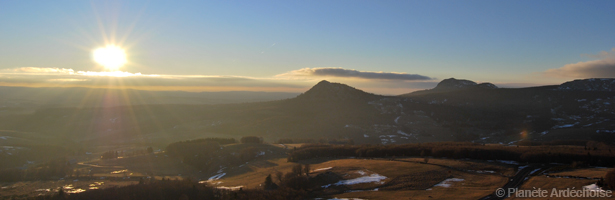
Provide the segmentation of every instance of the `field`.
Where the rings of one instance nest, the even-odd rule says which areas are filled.
[[[584,185],[585,186],[596,183],[597,180],[590,179],[568,178],[565,177],[572,176],[583,177],[600,178],[605,176],[607,172],[613,168],[585,168],[583,169],[578,169],[565,171],[561,172],[550,173],[547,175],[558,176],[565,176],[563,177],[548,177],[545,175],[540,175],[531,177],[518,189],[523,190],[531,190],[535,188],[538,189],[549,190],[549,194],[553,188],[557,188],[559,190],[565,190],[569,188],[577,190],[582,190]],[[528,198],[514,197],[514,196],[509,199],[532,199]],[[564,198],[567,199],[588,199],[586,198]]]
[[[278,160],[285,162],[285,150],[277,146],[265,144],[230,144],[224,146],[219,152],[239,154],[243,149],[252,148],[263,152],[263,155],[259,155],[252,160],[242,165],[227,165],[227,163],[218,163],[211,170],[203,169],[198,169],[194,167],[183,163],[181,158],[169,156],[162,152],[151,154],[124,157],[116,159],[101,160],[95,157],[101,152],[94,152],[93,155],[76,157],[76,161],[74,170],[79,172],[73,172],[72,178],[50,180],[32,181],[24,181],[13,183],[4,183],[0,181],[0,199],[15,196],[23,197],[56,192],[58,188],[71,184],[74,189],[90,190],[89,184],[97,184],[94,182],[104,182],[104,184],[95,186],[99,188],[137,184],[142,177],[146,181],[152,179],[158,180],[165,179],[179,180],[189,178],[196,181],[205,180],[222,173],[227,176],[232,176],[251,173],[254,169],[271,167],[278,164],[270,162]],[[261,183],[264,179],[263,178],[255,182],[255,184]],[[129,147],[123,147],[129,151]],[[122,150],[122,148],[116,150]]]
[[[344,180],[355,180],[362,177],[371,176],[375,177],[382,176],[387,177],[380,181],[350,185],[329,186],[321,192],[328,198],[392,199],[449,199],[463,197],[463,199],[476,199],[491,193],[497,188],[507,183],[507,177],[500,175],[499,172],[506,174],[514,172],[513,168],[503,165],[466,161],[459,161],[443,159],[431,159],[430,162],[437,163],[444,166],[412,162],[408,162],[416,158],[410,158],[397,160],[375,159],[357,159],[353,158],[339,159],[328,159],[323,158],[301,161],[300,164],[310,164],[312,170],[310,177],[316,177],[324,173],[332,173],[340,176]],[[248,188],[259,188],[267,175],[272,174],[275,183],[275,171],[288,172],[295,163],[288,163],[285,159],[267,160],[269,166],[259,166],[258,162],[250,164],[251,172],[234,176],[228,176],[211,183],[217,186],[231,187],[242,186]],[[496,170],[495,173],[466,172],[471,169]],[[459,168],[461,170],[455,170],[451,167]],[[476,168],[463,168],[465,167],[478,167]],[[434,186],[439,184],[443,186]]]
[[[19,198],[43,195],[56,194],[59,188],[63,188],[64,191],[68,193],[77,192],[94,189],[102,189],[106,188],[130,185],[139,183],[138,179],[124,179],[123,178],[110,180],[111,179],[93,179],[89,180],[79,179],[72,179],[52,181],[25,181],[8,184],[2,184],[2,188],[0,191],[0,199],[11,199],[11,197],[19,197]]]
[[[324,157],[301,160],[297,162],[288,162],[286,156],[293,148],[302,145],[240,144],[221,145],[212,156],[218,160],[201,169],[184,163],[182,158],[169,155],[165,152],[129,156],[116,159],[100,160],[91,155],[95,159],[77,161],[75,169],[81,174],[72,174],[72,177],[45,181],[24,181],[13,183],[1,183],[0,198],[29,197],[54,193],[63,187],[68,192],[77,192],[136,184],[142,179],[146,182],[150,180],[173,179],[188,179],[215,187],[226,188],[262,189],[266,176],[271,175],[274,183],[281,184],[277,174],[291,172],[294,166],[299,164],[311,166],[309,176],[315,180],[325,179],[334,181],[324,184],[318,184],[310,189],[310,197],[317,198],[399,199],[478,199],[492,193],[498,188],[504,186],[517,170],[515,166],[492,161],[460,159],[405,157],[372,158],[338,157]],[[596,182],[596,180],[569,178],[554,178],[543,175],[531,176],[520,189],[539,188],[579,188]],[[554,172],[548,175],[600,178],[604,176],[609,169],[605,168],[586,168],[580,169]],[[231,155],[239,157],[247,150],[253,151],[249,161],[234,163],[225,158]]]
[[[572,176],[581,177],[600,178],[604,178],[607,172],[612,169],[606,168],[586,168],[584,169],[578,169],[569,171],[565,171],[553,173],[550,173],[550,175],[563,176]]]

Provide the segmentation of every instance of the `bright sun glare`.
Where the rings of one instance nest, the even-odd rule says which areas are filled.
[[[94,50],[93,55],[95,61],[99,64],[103,66],[108,70],[112,71],[116,71],[127,62],[126,55],[125,51],[121,48],[117,46],[112,45],[108,45],[108,46]]]

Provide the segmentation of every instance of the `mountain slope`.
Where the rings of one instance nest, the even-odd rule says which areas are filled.
[[[400,96],[425,104],[436,105],[429,110],[434,113],[434,118],[444,126],[451,127],[468,127],[466,128],[458,128],[458,137],[465,134],[468,139],[475,140],[484,138],[488,142],[506,142],[524,140],[542,140],[567,139],[600,140],[606,139],[613,141],[613,135],[608,133],[615,129],[612,123],[608,123],[615,115],[613,104],[615,100],[615,93],[607,89],[615,87],[613,79],[588,79],[568,82],[558,86],[548,86],[513,89],[462,89],[442,91],[435,89],[406,94]],[[529,137],[519,137],[521,132],[527,132]]]

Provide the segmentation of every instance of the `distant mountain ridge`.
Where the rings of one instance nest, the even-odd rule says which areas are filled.
[[[458,89],[477,88],[492,89],[499,88],[493,84],[489,83],[485,83],[477,84],[476,82],[468,80],[461,79],[449,78],[450,79],[445,79],[440,82],[435,88],[432,89],[437,90],[449,90]]]
[[[50,135],[65,135],[80,141],[87,141],[91,143],[119,143],[130,140],[168,142],[198,137],[220,137],[254,135],[265,137],[269,141],[285,138],[318,138],[353,139],[355,143],[388,144],[446,141],[469,141],[483,143],[496,143],[513,144],[524,141],[579,140],[604,141],[615,144],[615,99],[615,94],[612,90],[613,79],[577,80],[558,85],[523,88],[496,88],[487,83],[479,84],[473,81],[452,78],[444,80],[433,89],[396,96],[385,96],[368,93],[344,84],[321,81],[310,89],[294,98],[272,101],[253,103],[206,105],[169,104],[108,107],[88,107],[84,108],[50,107],[16,115],[0,114],[0,130],[12,130]]]
[[[615,91],[615,80],[614,78],[592,79],[583,79],[566,82],[560,85],[557,89],[560,90],[572,90],[593,91],[607,91],[611,92]]]

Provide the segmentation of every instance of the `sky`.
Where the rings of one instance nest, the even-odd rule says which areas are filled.
[[[252,91],[303,92],[321,80],[344,83],[369,92],[381,94],[401,94],[434,87],[439,81],[451,77],[495,84],[501,87],[521,87],[558,84],[576,79],[591,78],[615,78],[615,1],[571,1],[557,0],[529,1],[405,1],[319,1],[134,1],[0,1],[0,86],[128,88],[154,90],[215,91]],[[125,52],[127,63],[114,71],[102,66],[93,59],[94,50],[108,45],[120,46]]]

